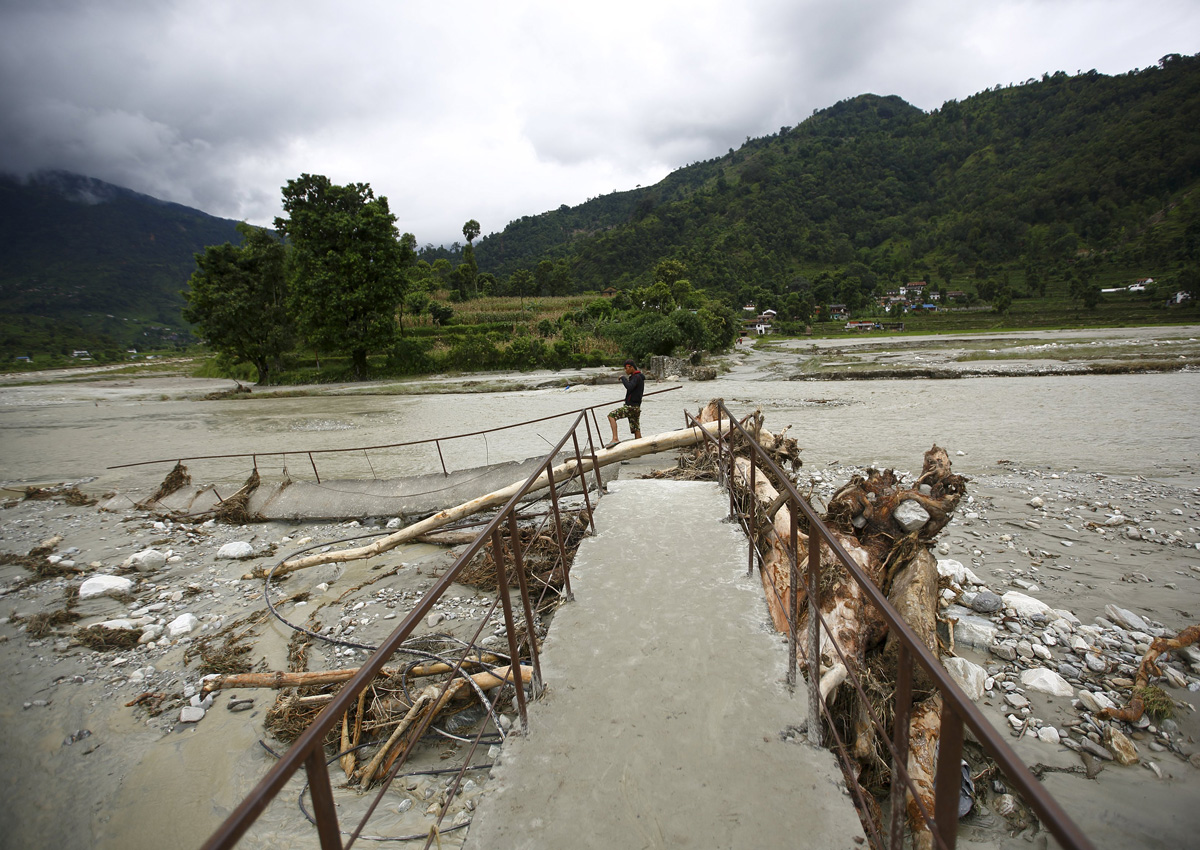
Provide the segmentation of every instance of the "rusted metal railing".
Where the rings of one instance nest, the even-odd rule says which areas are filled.
[[[782,493],[769,515],[785,504],[791,508],[790,533],[784,547],[790,554],[791,599],[795,601],[799,570],[798,525],[802,515],[808,536],[808,570],[804,585],[807,593],[808,627],[805,639],[808,665],[809,741],[815,746],[824,746],[823,716],[835,741],[834,749],[848,775],[846,747],[819,692],[820,630],[831,633],[822,615],[818,570],[825,547],[860,587],[899,642],[894,726],[890,733],[870,706],[850,659],[845,658],[836,641],[830,641],[869,714],[871,723],[890,751],[892,772],[891,817],[886,844],[869,817],[863,819],[873,847],[903,848],[907,794],[911,793],[938,847],[955,848],[962,777],[960,766],[965,725],[1061,846],[1070,850],[1091,850],[1092,844],[1024,764],[1013,749],[948,674],[942,665],[849,554],[754,436],[720,402],[716,435],[702,430],[706,452],[715,444],[718,471],[730,494],[730,515],[740,517],[735,501],[733,484],[738,478],[733,439],[739,436],[753,456],[748,477],[749,491],[753,500],[756,468],[760,465],[772,475]],[[934,812],[927,811],[907,770],[914,662],[926,672],[943,699],[934,782]],[[796,682],[799,607],[792,603],[788,608],[788,683]],[[750,540],[750,570],[757,556],[755,510],[753,503],[743,522]],[[861,812],[870,811],[861,798],[857,782],[850,782]],[[699,424],[685,412],[687,425]]]
[[[545,515],[553,524],[563,570],[565,596],[570,597],[569,565],[558,492],[579,475],[587,515],[591,518],[592,510],[586,479],[585,458],[590,460],[597,488],[603,487],[595,455],[596,447],[585,410],[580,410],[566,432],[517,491],[361,667],[204,844],[203,850],[233,848],[288,782],[301,769],[306,773],[321,850],[348,850],[360,835],[415,745],[433,720],[431,711],[411,735],[407,746],[389,770],[368,810],[350,832],[343,832],[338,820],[323,741],[390,660],[473,559],[490,541],[497,572],[497,598],[481,619],[474,636],[465,646],[439,698],[456,678],[498,604],[502,610],[508,643],[511,679],[522,727],[528,728],[526,694],[517,642],[518,608],[511,599],[507,570],[515,569],[532,676],[529,684],[534,697],[541,693],[541,673],[533,610],[523,564],[523,553],[517,526],[519,506],[530,491],[542,488],[539,479],[546,477],[552,509]],[[569,474],[557,481],[553,472],[555,460],[571,440],[575,462]],[[452,799],[479,740],[478,736],[448,793]],[[436,839],[441,822],[440,815],[437,827],[429,832],[426,848]],[[583,427],[587,452],[582,451],[578,431]],[[350,836],[343,846],[342,835]]]

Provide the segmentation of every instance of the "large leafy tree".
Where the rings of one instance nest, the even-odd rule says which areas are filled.
[[[258,384],[266,383],[271,372],[279,368],[282,355],[292,347],[294,329],[286,310],[287,289],[284,246],[271,232],[242,223],[236,225],[244,240],[240,246],[226,243],[209,247],[195,255],[197,266],[184,293],[188,303],[183,312],[184,317],[196,326],[211,348],[236,363],[247,362],[256,367]]]
[[[323,350],[346,352],[351,356],[353,378],[366,377],[368,353],[389,347],[397,332],[397,316],[407,284],[404,268],[412,262],[414,239],[399,236],[385,196],[376,197],[368,184],[335,185],[326,176],[305,174],[283,187],[283,205],[288,218],[276,218],[276,228],[287,237],[292,247],[290,309],[306,339]]]

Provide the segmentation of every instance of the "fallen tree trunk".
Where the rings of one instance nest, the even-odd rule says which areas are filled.
[[[275,570],[274,575],[278,577],[297,570],[317,565],[370,558],[395,548],[402,544],[486,509],[502,506],[518,492],[525,482],[519,481],[501,489],[440,512],[362,547],[326,552],[286,561]],[[612,449],[601,449],[596,452],[596,465],[601,467],[640,456],[690,446],[701,440],[704,431],[715,435],[719,424],[713,423],[620,443]],[[594,468],[590,455],[580,464],[573,458],[552,468],[553,480],[559,485],[577,474],[585,474]],[[547,488],[550,482],[544,472],[532,484],[530,492]],[[265,573],[261,570],[257,573],[261,576]]]
[[[293,672],[279,671],[221,675],[205,680],[202,687],[202,693],[235,688],[255,688],[278,689],[293,687],[314,687],[344,682],[349,680],[358,673],[360,668],[347,668],[342,670]],[[442,662],[434,662],[414,666],[406,671],[406,676],[419,677],[451,672],[452,666]],[[487,654],[464,660],[463,666],[468,667],[483,663],[493,663],[499,660],[497,656]],[[377,676],[387,679],[397,675],[402,671],[396,668],[383,668]]]

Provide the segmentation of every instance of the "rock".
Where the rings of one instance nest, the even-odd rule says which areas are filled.
[[[994,644],[990,648],[990,652],[1000,658],[1007,661],[1015,661],[1017,656],[1015,644],[1006,642]]]
[[[228,559],[246,559],[254,556],[253,548],[250,543],[242,541],[235,541],[222,545],[217,553],[217,558]]]
[[[206,713],[204,708],[189,705],[181,708],[179,722],[184,723],[196,723],[203,719]]]
[[[1044,506],[1044,500],[1040,497],[1035,496],[1029,500],[1027,504],[1032,507],[1036,508],[1040,508]]]
[[[116,596],[130,594],[133,588],[133,581],[124,577],[108,575],[97,575],[84,581],[79,590],[79,600],[103,596]]]
[[[1097,743],[1093,742],[1090,738],[1084,737],[1079,742],[1081,749],[1093,755],[1106,761],[1110,761],[1114,758],[1113,754],[1109,750]]]
[[[1150,627],[1143,619],[1129,610],[1110,604],[1105,606],[1105,611],[1113,621],[1129,630],[1143,632],[1147,631]]]
[[[913,500],[907,500],[900,503],[892,513],[893,519],[907,532],[917,531],[929,521],[930,516],[922,506]]]
[[[252,708],[254,704],[254,700],[250,698],[231,699],[227,704],[227,710],[231,712],[241,712],[246,711]]]
[[[403,519],[400,517],[392,517],[387,521],[386,526],[387,529],[400,529],[403,525]]]
[[[1004,698],[1007,704],[1014,709],[1021,709],[1026,708],[1030,705],[1028,699],[1022,695],[1017,693],[1007,693]]]
[[[971,601],[970,606],[975,612],[989,614],[998,611],[1004,606],[1004,602],[1000,596],[989,590],[984,590],[977,593]]]
[[[1058,673],[1044,668],[1032,668],[1021,672],[1021,683],[1026,688],[1057,697],[1069,697],[1073,695],[1074,691],[1070,684]]]
[[[163,633],[166,627],[156,624],[151,624],[144,627],[143,631],[138,643],[143,644],[157,640]]]
[[[99,624],[101,627],[109,629],[131,630],[135,628],[133,622],[128,619],[114,619],[112,620],[105,621]]]
[[[1055,727],[1051,726],[1046,726],[1039,729],[1037,733],[1039,739],[1048,743],[1055,744],[1059,744],[1061,740],[1061,735]]]
[[[1016,591],[1009,591],[1003,595],[1002,599],[1005,605],[1013,610],[1018,616],[1028,618],[1034,615],[1039,614],[1049,619],[1054,619],[1058,616],[1052,608],[1039,600]]]
[[[952,678],[973,702],[982,699],[985,691],[986,671],[981,667],[966,659],[957,657],[950,657],[943,660],[943,665]]]
[[[1126,766],[1136,764],[1140,761],[1140,757],[1136,745],[1114,726],[1109,725],[1106,729],[1104,738],[1106,747],[1112,752],[1116,760],[1121,764]]]
[[[964,565],[959,561],[952,559],[938,559],[937,566],[939,576],[945,578],[950,578],[955,584],[962,585],[966,583],[966,575],[967,571]]]
[[[142,573],[148,573],[159,569],[166,564],[168,555],[156,549],[151,548],[131,555],[125,561],[123,566],[127,568],[133,568]]]
[[[1019,640],[1016,645],[1016,651],[1019,656],[1028,659],[1033,657],[1034,655],[1032,644],[1028,641],[1024,640]]]
[[[1047,647],[1041,644],[1033,644],[1032,649],[1035,656],[1040,659],[1046,661],[1052,660],[1053,656]]]
[[[968,615],[960,617],[954,627],[954,637],[956,645],[960,645],[983,649],[990,647],[996,637],[998,631],[995,625],[989,621],[982,618]]]
[[[1077,693],[1080,702],[1086,709],[1094,714],[1097,714],[1106,709],[1116,708],[1114,704],[1108,697],[1103,694],[1089,691],[1085,689],[1081,689]]]
[[[1081,675],[1081,670],[1072,664],[1065,662],[1061,662],[1058,667],[1058,671],[1060,675],[1068,679],[1078,679]]]
[[[178,638],[188,634],[192,631],[199,625],[199,621],[197,617],[190,613],[184,613],[172,621],[166,628],[167,636],[172,639]]]
[[[1170,667],[1164,665],[1161,669],[1171,686],[1178,688],[1186,688],[1188,684],[1186,677],[1178,671]]]
[[[1099,673],[1107,672],[1109,668],[1109,662],[1098,654],[1088,652],[1084,657],[1086,667],[1092,672]]]
[[[440,612],[435,612],[427,615],[427,626],[433,627],[439,624],[445,619],[445,615]]]

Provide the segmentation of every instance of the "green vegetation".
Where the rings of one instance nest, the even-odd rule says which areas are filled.
[[[0,352],[0,361],[8,368],[18,356],[68,363],[74,350],[87,350],[93,362],[113,362],[127,358],[127,349],[146,351],[179,350],[194,342],[180,313],[185,303],[181,291],[195,267],[193,256],[207,245],[238,239],[235,223],[81,176],[50,172],[24,182],[0,174]]]
[[[570,291],[645,285],[661,259],[686,263],[694,288],[723,296],[732,307],[750,303],[779,310],[782,318],[807,321],[806,312],[834,302],[870,316],[875,297],[908,281],[926,280],[940,292],[960,290],[1005,315],[1027,300],[1066,295],[1082,322],[1104,300],[1097,287],[1155,278],[1159,304],[1179,289],[1196,293],[1200,252],[1200,58],[1171,55],[1152,68],[1112,77],[1090,72],[1072,77],[1061,72],[1015,86],[995,88],[927,114],[895,97],[859,96],[818,112],[799,125],[747,143],[725,156],[683,168],[656,186],[595,198],[582,205],[523,218],[481,241],[476,253],[480,267],[502,279],[547,259],[570,267]]]
[[[232,224],[80,178],[60,177],[26,187],[0,181],[0,221],[8,234],[0,261],[0,357],[69,355],[87,347],[95,359],[119,359],[138,342],[185,346],[179,289],[195,270],[188,316],[222,358],[214,370],[252,363],[261,381],[332,380],[450,370],[583,366],[654,354],[722,349],[739,333],[745,304],[776,310],[776,333],[843,334],[845,321],[830,321],[836,304],[852,317],[904,323],[906,333],[1197,322],[1200,285],[1200,56],[1169,55],[1153,67],[1120,75],[1057,73],[986,91],[926,113],[895,97],[862,94],[716,158],[679,169],[657,184],[520,219],[484,238],[474,218],[462,227],[465,244],[417,249],[415,236],[397,234],[388,204],[365,184],[337,187],[323,177],[306,175],[284,187],[286,275],[282,314],[262,289],[237,288],[258,249],[239,249]],[[884,310],[887,294],[921,280],[937,312]],[[204,287],[211,282],[232,309],[222,316]],[[198,268],[178,257],[203,249]],[[1151,277],[1155,282],[1136,292],[1128,285]],[[269,236],[254,237],[265,252]]]

